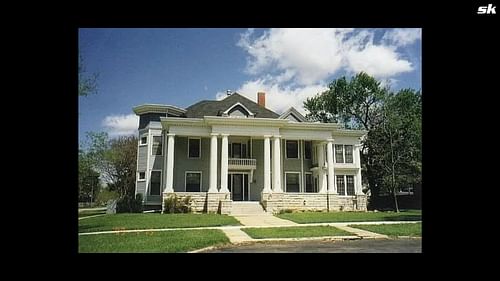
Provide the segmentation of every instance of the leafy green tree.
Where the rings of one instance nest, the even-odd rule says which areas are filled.
[[[133,196],[135,192],[136,168],[137,146],[138,140],[136,136],[122,136],[111,140],[106,133],[100,132],[99,133],[91,132],[87,134],[87,140],[88,153],[93,165],[100,173],[103,178],[107,183],[110,190],[116,190],[120,195],[120,197]]]
[[[95,73],[89,75],[86,71],[86,69],[84,63],[83,58],[80,54],[79,58],[78,67],[78,95],[81,96],[88,96],[88,95],[97,93],[97,85],[98,75],[99,74]]]
[[[79,150],[79,202],[92,202],[97,196],[99,192],[100,188],[100,184],[99,173],[95,170],[87,153],[86,154],[83,150]]]
[[[380,82],[365,73],[361,72],[348,81],[344,76],[331,82],[328,90],[306,100],[304,106],[310,113],[306,116],[309,120],[325,122],[337,122],[343,124],[346,129],[362,129],[368,131],[367,135],[362,141],[361,159],[363,179],[367,180],[371,195],[371,204],[378,207],[378,199],[380,191],[389,191],[394,197],[395,210],[399,210],[397,202],[397,192],[400,187],[421,182],[421,94],[412,89],[404,89],[395,94],[390,92],[387,87],[382,87]]]
[[[383,108],[383,120],[381,126],[373,129],[372,146],[376,149],[374,154],[374,161],[378,163],[383,169],[383,177],[384,185],[388,192],[393,196],[395,209],[399,212],[397,193],[401,187],[406,186],[413,185],[421,182],[421,97],[420,92],[416,92],[411,89],[402,89],[397,94],[388,96]]]
[[[382,118],[382,107],[385,99],[389,92],[387,87],[382,87],[380,82],[362,71],[349,80],[344,77],[334,80],[327,86],[330,88],[326,91],[306,100],[303,105],[309,112],[306,116],[310,121],[333,122],[337,122],[343,124],[345,128],[352,129],[361,129],[369,131],[366,139],[370,138],[371,130],[381,124]],[[381,168],[374,160],[373,155],[374,149],[370,147],[370,142],[362,141],[363,146],[361,152],[361,158],[362,162],[364,179],[368,180],[368,184],[372,197],[372,202],[377,200],[382,183],[379,176],[379,172]]]

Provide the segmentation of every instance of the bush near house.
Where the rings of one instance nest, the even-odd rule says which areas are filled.
[[[192,210],[191,206],[192,200],[191,196],[188,196],[183,199],[179,198],[176,194],[173,194],[166,198],[164,202],[164,213],[169,213],[167,214],[176,213],[190,213]]]
[[[132,196],[128,195],[127,195],[117,200],[116,211],[118,213],[139,213],[143,211],[142,200],[142,194],[138,193],[135,198],[135,200]]]

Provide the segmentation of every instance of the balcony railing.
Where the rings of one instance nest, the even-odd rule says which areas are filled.
[[[256,159],[234,158],[229,158],[228,161],[228,168],[231,169],[256,169]]]

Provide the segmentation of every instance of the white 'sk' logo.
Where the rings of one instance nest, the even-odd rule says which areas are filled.
[[[477,15],[478,14],[496,14],[496,10],[495,12],[496,6],[493,6],[493,4],[488,4],[488,6],[482,6],[478,7]]]

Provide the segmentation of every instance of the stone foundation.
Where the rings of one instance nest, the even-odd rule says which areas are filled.
[[[192,212],[199,213],[214,213],[229,214],[231,210],[232,204],[232,200],[230,200],[230,193],[218,193],[196,192],[175,192],[176,196],[182,199],[191,196],[192,202],[191,204]],[[169,196],[175,193],[163,193],[163,201]],[[162,203],[162,211],[164,207],[164,203]]]
[[[352,197],[338,196],[337,194],[319,193],[262,193],[262,200],[261,202],[266,212],[275,213],[285,209],[307,211],[366,211],[366,195],[359,195]]]

